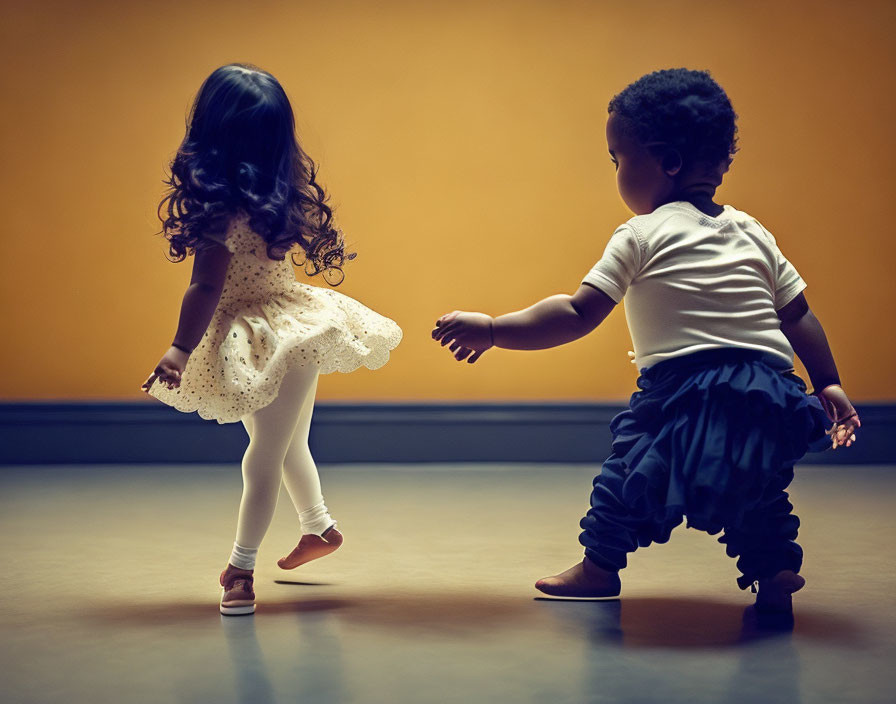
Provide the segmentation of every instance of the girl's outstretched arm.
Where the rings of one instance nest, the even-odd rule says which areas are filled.
[[[141,390],[147,392],[154,381],[158,380],[170,388],[179,386],[181,376],[190,354],[173,345],[193,350],[205,333],[222,293],[227,268],[232,254],[223,244],[216,244],[209,247],[196,250],[190,283],[183,297],[177,330],[172,345],[164,354],[154,370],[142,385]]]
[[[813,386],[813,392],[818,395],[835,426],[832,439],[834,447],[841,445],[849,446],[855,439],[854,432],[861,424],[854,408],[840,385],[840,378],[823,328],[810,309],[804,295],[800,293],[789,303],[778,311],[782,331],[806,368]]]
[[[545,299],[523,310],[493,318],[485,314],[456,311],[443,316],[437,322],[431,336],[444,346],[448,345],[458,361],[475,362],[485,351],[493,346],[509,349],[532,350],[554,347],[579,339],[593,330],[606,318],[616,304],[609,296],[593,286],[582,284],[574,295],[559,294]]]
[[[230,252],[223,244],[215,244],[207,248],[195,251],[191,281],[183,297],[178,326],[173,342],[192,350],[199,342],[205,333],[222,293],[227,269],[231,256]]]

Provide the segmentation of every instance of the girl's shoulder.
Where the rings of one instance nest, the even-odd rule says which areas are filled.
[[[225,246],[232,254],[239,250],[239,242],[245,239],[250,230],[248,223],[249,216],[246,211],[239,209],[229,216],[225,224],[214,232],[206,232],[202,234],[203,239],[209,240]]]

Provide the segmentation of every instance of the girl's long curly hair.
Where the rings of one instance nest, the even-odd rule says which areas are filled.
[[[170,166],[170,177],[163,182],[171,188],[160,202],[158,212],[173,261],[180,262],[195,251],[212,245],[208,235],[223,234],[230,219],[240,208],[249,214],[249,226],[266,240],[268,258],[282,261],[297,242],[305,254],[304,261],[292,260],[312,276],[322,272],[327,283],[336,286],[345,278],[341,267],[356,254],[346,253],[342,233],[335,225],[327,194],[316,181],[317,168],[296,139],[294,115],[287,95],[275,77],[253,65],[236,63],[217,68],[202,84],[188,117],[186,134]]]

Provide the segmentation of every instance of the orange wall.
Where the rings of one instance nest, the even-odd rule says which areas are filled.
[[[477,365],[458,365],[428,337],[435,317],[455,308],[507,313],[552,293],[573,291],[618,223],[630,217],[618,197],[603,135],[607,100],[644,72],[663,67],[709,68],[729,93],[740,118],[741,149],[719,196],[764,221],[810,285],[806,295],[827,330],[848,390],[859,400],[896,399],[892,209],[894,189],[894,3],[825,1],[702,2],[255,2],[104,2],[8,4],[1,27],[3,248],[0,277],[4,329],[0,397],[7,399],[141,399],[139,387],[171,340],[192,262],[168,264],[154,211],[162,192],[162,172],[183,135],[185,111],[202,80],[216,66],[233,61],[255,62],[279,77],[293,101],[303,144],[317,161],[351,245],[359,252],[339,290],[398,320],[407,337],[385,369],[322,378],[319,398],[364,400],[445,399],[622,400],[632,391],[635,373],[625,354],[630,345],[621,308],[593,335],[566,347],[542,352],[489,351]]]

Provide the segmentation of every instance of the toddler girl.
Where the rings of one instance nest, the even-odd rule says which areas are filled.
[[[718,205],[713,198],[735,150],[736,116],[725,93],[706,72],[672,69],[647,74],[613,98],[608,107],[607,139],[621,197],[635,216],[618,228],[574,295],[554,295],[524,310],[499,317],[456,311],[438,319],[432,337],[449,347],[458,361],[474,362],[492,346],[514,349],[544,349],[577,340],[598,326],[623,297],[640,377],[628,408],[611,421],[612,451],[594,482],[590,509],[581,522],[585,559],[563,573],[537,581],[536,588],[549,595],[594,598],[616,596],[620,591],[619,571],[635,548],[665,541],[686,514],[689,526],[718,534],[741,571],[740,588],[758,584],[757,607],[788,611],[793,593],[802,587],[802,550],[795,541],[799,522],[784,492],[793,477],[793,465],[809,449],[850,445],[861,422],[843,390],[825,335],[802,293],[806,284],[778,248],[774,237],[753,217],[729,205]],[[807,368],[816,396],[806,395],[806,385],[793,371],[794,351]],[[834,423],[829,432],[823,406]]]
[[[316,181],[316,166],[297,143],[293,111],[283,88],[271,74],[247,64],[230,64],[216,69],[202,85],[193,106],[185,137],[171,165],[170,191],[159,206],[167,206],[162,226],[175,262],[194,254],[192,278],[184,297],[175,339],[141,389],[178,410],[226,423],[242,421],[251,439],[241,462],[244,486],[231,558],[219,579],[223,589],[220,611],[225,614],[254,613],[253,573],[257,551],[274,514],[282,478],[298,514],[302,535],[295,549],[277,563],[287,570],[336,550],[344,540],[324,503],[317,470],[307,444],[318,374],[383,366],[402,337],[401,329],[391,320],[334,291],[297,282],[287,253],[298,244],[308,275],[322,274],[332,286],[342,282],[342,265],[356,255],[345,252],[342,233],[335,227],[325,191]]]

